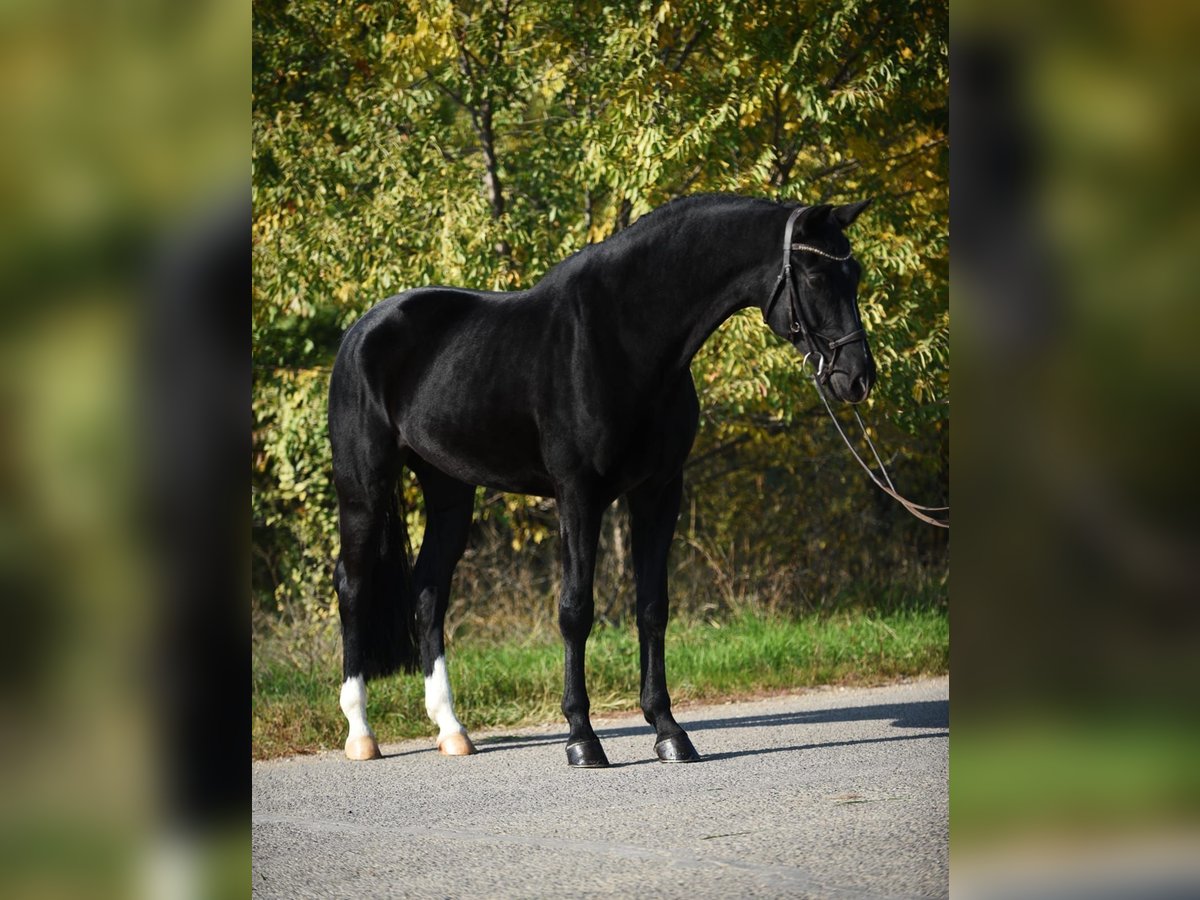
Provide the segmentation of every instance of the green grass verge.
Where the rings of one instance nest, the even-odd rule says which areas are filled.
[[[904,677],[948,672],[950,631],[944,610],[907,610],[879,616],[855,612],[796,620],[742,615],[724,623],[673,622],[667,637],[668,684],[675,702],[711,700],[832,683],[870,684]],[[562,649],[558,640],[542,637],[533,640],[479,643],[463,638],[450,647],[449,662],[459,718],[472,730],[560,720]],[[301,669],[286,663],[264,661],[265,654],[256,654],[253,690],[253,754],[255,759],[341,747],[345,723],[338,706],[339,666],[335,657]],[[588,642],[587,677],[593,713],[637,710],[639,644],[633,627],[599,627]],[[381,742],[434,734],[424,710],[423,681],[408,674],[371,682],[370,719]]]

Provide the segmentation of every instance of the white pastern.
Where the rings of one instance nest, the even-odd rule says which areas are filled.
[[[367,721],[366,712],[367,696],[364,677],[358,676],[346,680],[343,685],[340,696],[340,706],[349,723],[349,739],[365,736],[375,737]]]
[[[439,656],[435,661],[432,674],[425,679],[426,710],[431,720],[436,723],[439,729],[439,743],[445,736],[455,733],[465,733],[465,729],[456,717],[453,708],[453,698],[444,657]]]

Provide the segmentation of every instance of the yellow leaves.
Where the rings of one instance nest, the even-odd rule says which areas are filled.
[[[542,97],[547,100],[552,99],[560,93],[566,85],[567,76],[571,65],[570,60],[565,58],[550,65],[543,75],[538,90]]]
[[[514,523],[514,532],[510,544],[513,551],[519,552],[530,542],[537,546],[542,544],[549,535],[549,531],[544,525],[538,524],[523,527],[518,523]]]
[[[520,272],[515,269],[502,269],[497,272],[493,280],[492,289],[497,290],[515,290],[520,288],[522,281]]]
[[[440,63],[454,58],[456,50],[452,29],[454,25],[454,13],[452,5],[446,5],[438,14],[431,16],[427,3],[410,3],[409,7],[414,16],[414,23],[410,31],[404,34],[386,32],[381,41],[384,58],[395,60],[408,68],[427,69]]]
[[[742,102],[739,110],[740,114],[738,120],[739,125],[745,128],[751,127],[761,120],[764,100],[762,96],[755,95]]]
[[[599,242],[612,232],[613,224],[613,217],[597,217],[587,232],[586,237],[587,242],[592,243]]]
[[[254,243],[269,240],[281,226],[285,214],[283,208],[273,208],[256,216],[252,224],[252,238]]]

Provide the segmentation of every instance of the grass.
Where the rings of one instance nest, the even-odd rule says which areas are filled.
[[[738,697],[825,684],[873,684],[901,677],[946,673],[949,661],[949,628],[945,610],[917,609],[878,615],[857,612],[792,619],[741,614],[726,622],[673,622],[667,634],[668,685],[675,703]],[[557,638],[544,635],[506,641],[459,639],[449,648],[448,659],[460,719],[472,730],[559,721],[562,684],[562,648]],[[340,673],[337,653],[328,653],[302,666],[270,657],[269,648],[256,648],[253,690],[253,756],[263,758],[342,747],[345,723],[337,704]],[[637,710],[639,644],[633,627],[597,627],[588,643],[587,678],[593,713]],[[370,684],[371,723],[381,741],[434,735],[424,709],[423,682],[417,675],[397,675]]]

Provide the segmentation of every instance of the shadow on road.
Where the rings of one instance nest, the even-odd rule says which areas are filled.
[[[761,748],[705,755],[706,761],[783,752],[792,752],[877,743],[947,737],[949,724],[948,700],[936,700],[897,704],[885,704],[735,717],[689,719],[687,709],[680,712],[681,724],[691,733],[717,729],[802,726],[811,724],[889,719],[895,728],[937,729],[933,731],[891,737]],[[566,742],[568,735],[564,732],[533,736],[499,736],[479,739],[477,743],[481,751],[492,752]],[[653,734],[650,725],[639,725],[599,728],[595,731],[600,739]],[[621,765],[634,765],[657,760],[642,760]]]
[[[930,701],[917,701],[901,704],[884,704],[823,710],[800,711],[796,712],[694,721],[690,726],[691,730],[738,727],[774,726],[891,719],[893,727],[910,728],[949,728],[948,700]],[[686,718],[686,710],[681,715]]]
[[[949,731],[940,731],[890,737],[796,745],[791,746],[750,749],[709,754],[704,754],[703,760],[729,759],[747,756],[757,756],[775,753],[806,751],[873,744],[949,737]],[[654,762],[657,760],[646,760],[646,762]]]

